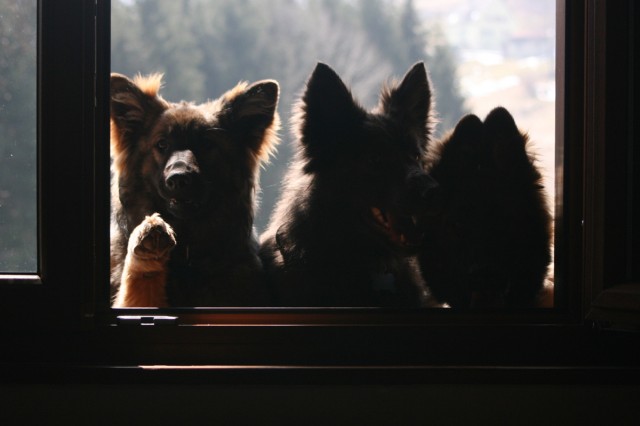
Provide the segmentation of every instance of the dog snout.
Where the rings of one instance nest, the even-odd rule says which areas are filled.
[[[177,151],[171,156],[164,169],[165,184],[167,188],[172,191],[180,191],[193,184],[194,178],[199,172],[199,168],[195,157],[191,151]]]
[[[189,174],[176,172],[168,175],[165,180],[165,183],[168,189],[172,191],[178,191],[187,187],[191,185],[192,181],[192,176]]]

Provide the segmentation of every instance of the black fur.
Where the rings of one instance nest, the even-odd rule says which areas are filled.
[[[261,256],[278,297],[278,303],[287,306],[421,306],[425,290],[410,255],[420,243],[421,237],[412,220],[416,200],[434,185],[424,170],[423,158],[431,129],[431,92],[426,69],[422,63],[416,64],[399,84],[383,89],[379,105],[374,111],[368,112],[356,102],[338,75],[327,65],[319,63],[308,81],[304,95],[298,105],[294,121],[297,153],[286,177],[284,189],[266,231],[261,237]]]
[[[551,220],[541,176],[527,147],[528,137],[519,131],[510,113],[505,108],[496,108],[487,115],[484,124],[476,115],[469,115],[461,119],[454,131],[431,148],[432,163],[430,173],[439,184],[438,203],[430,202],[421,218],[425,233],[424,245],[419,257],[422,273],[434,297],[456,308],[483,307],[522,307],[535,306],[537,297],[543,286],[550,260]]]

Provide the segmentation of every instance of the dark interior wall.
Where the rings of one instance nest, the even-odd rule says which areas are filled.
[[[640,386],[574,385],[492,385],[488,384],[391,386],[332,385],[260,386],[156,385],[1,385],[0,390],[0,425],[50,424],[85,425],[143,424],[231,424],[235,425],[250,424],[347,425],[368,424],[412,425],[417,424],[525,425],[532,424],[555,425],[632,425],[640,419]]]

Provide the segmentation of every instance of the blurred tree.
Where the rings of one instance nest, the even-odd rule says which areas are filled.
[[[0,216],[0,272],[37,272],[37,168],[36,131],[37,123],[36,112],[37,54],[37,1],[22,1],[0,0]]]
[[[407,67],[405,53],[405,42],[401,37],[401,29],[397,21],[397,6],[387,0],[359,0],[358,5],[362,22],[362,26],[367,38],[393,66],[393,74],[400,74],[405,72]]]
[[[269,78],[278,80],[281,87],[279,111],[283,122],[282,140],[277,156],[262,173],[262,206],[255,223],[258,229],[263,229],[280,189],[281,179],[291,157],[291,141],[289,122],[292,108],[316,62],[321,61],[333,67],[352,88],[355,95],[367,106],[374,105],[383,82],[393,76],[400,77],[416,61],[425,60],[438,95],[437,104],[443,107],[442,119],[447,123],[456,121],[461,114],[463,100],[456,90],[454,57],[446,43],[437,49],[427,45],[428,36],[421,26],[412,0],[401,3],[387,0],[218,0],[214,2],[207,0],[114,0],[112,4],[112,70],[129,74],[164,71],[166,85],[162,93],[170,101],[185,99],[199,101],[215,98],[242,80],[251,81]]]
[[[142,33],[143,26],[137,9],[118,0],[114,0],[111,4],[111,70],[131,77],[137,73],[142,72],[148,72],[144,66],[150,62],[149,55],[149,50],[145,48]]]
[[[458,83],[458,77],[456,71],[456,62],[453,49],[447,43],[441,30],[438,26],[434,26],[428,33],[427,61],[430,66],[430,76],[434,87],[437,116],[439,120],[435,135],[439,137],[445,132],[453,128],[457,122],[467,111],[464,105],[464,98],[461,93]]]
[[[419,19],[413,0],[404,0],[400,21],[400,28],[402,36],[402,45],[404,46],[405,62],[412,63],[421,60],[425,60],[431,78],[435,95],[435,105],[439,122],[436,128],[435,136],[438,137],[448,130],[454,127],[458,120],[465,114],[464,101],[457,84],[456,63],[453,49],[447,42],[441,29],[437,26],[431,28],[429,32],[425,31]]]
[[[190,15],[191,3],[187,0],[158,1],[154,0],[137,0],[141,29],[140,39],[143,43],[143,50],[146,50],[146,66],[143,72],[164,72],[166,81],[171,81],[171,85],[167,86],[164,93],[169,99],[205,100],[204,91],[204,77],[202,73],[202,63],[203,55],[196,42]]]
[[[417,12],[415,9],[413,0],[405,0],[400,19],[400,28],[402,44],[404,45],[405,58],[402,59],[408,63],[413,63],[424,59],[426,52],[426,39],[425,34],[418,18]]]

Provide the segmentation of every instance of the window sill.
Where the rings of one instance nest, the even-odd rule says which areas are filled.
[[[635,384],[640,383],[640,369],[636,366],[573,366],[569,365],[555,366],[444,366],[422,365],[394,366],[349,366],[243,365],[140,365],[126,366],[46,363],[8,364],[1,363],[0,369],[3,379],[0,383],[11,384],[189,384],[226,385],[230,384],[265,385],[334,385],[357,384],[362,385],[461,384],[478,383],[531,385],[540,384]]]
[[[638,329],[640,326],[640,283],[627,283],[614,286],[605,290],[598,295],[592,304],[591,310],[586,318],[589,320],[595,321],[603,325],[610,325],[616,327]]]

